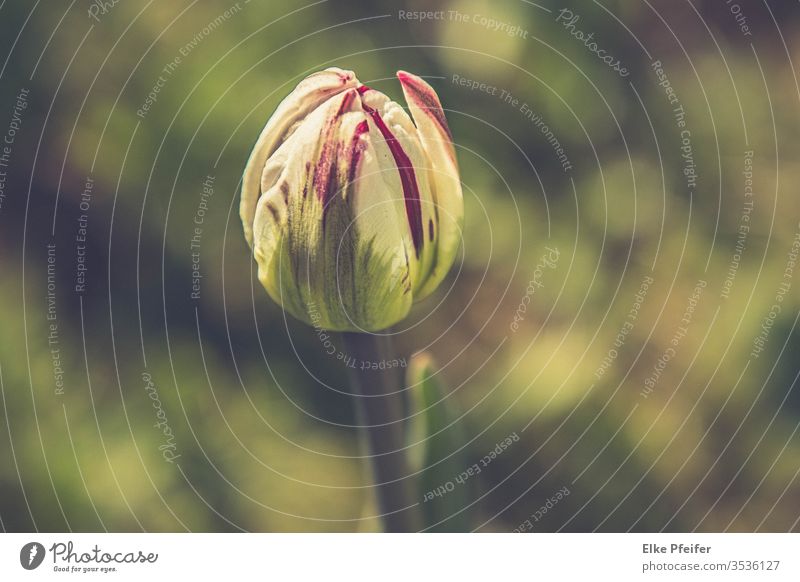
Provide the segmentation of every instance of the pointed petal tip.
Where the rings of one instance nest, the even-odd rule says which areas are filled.
[[[354,102],[357,95],[357,90],[354,88],[349,88],[343,92],[338,110],[336,114],[337,116],[341,116],[345,113],[357,110],[354,106]]]
[[[434,119],[441,130],[448,139],[452,141],[452,135],[448,125],[437,93],[425,80],[418,76],[399,69],[396,75],[402,86],[407,102],[411,105],[411,101],[423,112]]]
[[[396,73],[396,77],[404,87],[420,93],[424,92],[431,93],[436,97],[436,94],[432,87],[422,78],[416,75],[403,70],[398,70]]]
[[[409,91],[413,94],[418,95],[428,95],[428,99],[433,96],[438,105],[438,97],[433,89],[425,80],[418,76],[403,70],[397,70],[396,76],[402,86],[404,91]]]
[[[337,67],[329,67],[322,72],[329,72],[337,74],[343,84],[346,84],[356,78],[354,71],[344,69]]]

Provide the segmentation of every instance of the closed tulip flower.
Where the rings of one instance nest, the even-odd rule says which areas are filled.
[[[433,292],[445,277],[457,254],[463,217],[463,200],[457,163],[449,129],[437,94],[423,79],[403,71],[397,73],[411,115],[381,92],[359,83],[353,72],[333,68],[307,76],[278,106],[259,137],[244,172],[240,211],[246,237],[257,263],[259,280],[273,299],[295,317],[315,326],[340,331],[378,331],[397,323],[407,315],[413,304]]]

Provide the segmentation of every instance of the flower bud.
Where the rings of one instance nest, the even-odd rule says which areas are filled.
[[[308,76],[281,102],[261,133],[244,172],[240,210],[245,236],[257,262],[259,280],[273,299],[294,316],[317,327],[341,331],[377,331],[397,323],[407,315],[412,304],[433,292],[446,275],[457,253],[463,217],[463,198],[452,139],[437,94],[423,79],[402,71],[397,73],[411,114],[380,92],[359,83],[353,72],[332,68]]]

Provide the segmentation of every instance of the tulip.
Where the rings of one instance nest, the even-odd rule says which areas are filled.
[[[402,71],[397,73],[411,115],[381,92],[362,85],[351,71],[331,68],[306,77],[280,104],[265,126],[251,154],[244,173],[240,210],[245,236],[258,265],[258,277],[268,294],[291,315],[316,327],[339,331],[380,331],[406,318],[413,304],[431,294],[443,280],[456,257],[463,219],[463,200],[456,158],[451,136],[437,93],[423,79]]]

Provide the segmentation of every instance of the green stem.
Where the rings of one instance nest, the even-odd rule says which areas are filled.
[[[359,419],[368,447],[379,508],[386,532],[404,532],[419,531],[421,524],[408,464],[404,424],[404,395],[398,369],[386,367],[380,369],[379,362],[389,362],[393,359],[387,337],[361,333],[342,333],[345,349],[354,359],[354,366],[350,370]],[[376,364],[377,369],[373,369],[372,363]]]

